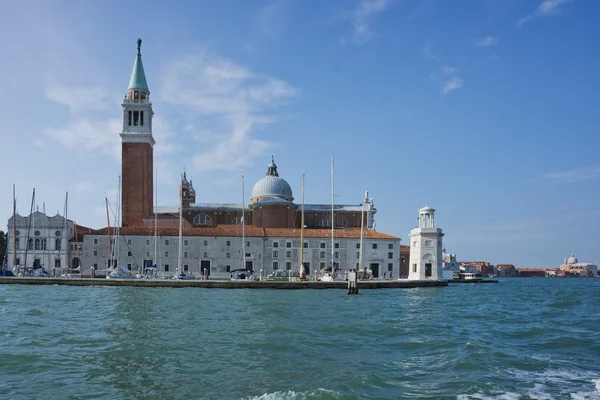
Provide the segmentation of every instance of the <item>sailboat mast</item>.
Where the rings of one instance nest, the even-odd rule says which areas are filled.
[[[47,252],[45,251],[47,247],[48,226],[48,222],[46,216],[45,202],[43,202],[43,209],[44,219],[43,226],[44,232],[43,237],[40,242],[40,246],[42,253],[42,266],[45,267],[47,266],[46,262]]]
[[[67,267],[67,254],[68,238],[67,240],[68,234],[67,230],[68,222],[67,218],[68,206],[68,192],[66,192],[64,209],[63,214],[63,231],[61,235],[59,252],[58,256],[60,261],[63,245],[63,239],[64,241],[64,250],[65,254],[64,261],[64,267]],[[60,265],[63,265],[62,261]]]
[[[334,156],[332,153],[331,158],[331,255],[332,277],[335,273],[334,252],[334,216],[335,218],[334,211]]]
[[[158,173],[156,169],[155,174],[155,197],[154,218],[155,216],[154,225],[154,262],[158,269],[157,259],[158,247],[157,248],[158,240],[158,226],[157,224],[158,220],[157,216],[158,196],[158,188],[157,181]]]
[[[245,236],[245,194],[244,175],[241,175],[242,181],[242,217],[241,221],[242,225],[242,257],[243,263],[242,268],[245,269],[246,267],[246,248],[245,243],[246,245]]]
[[[119,249],[119,245],[120,223],[120,211],[121,207],[120,203],[121,191],[121,177],[119,174],[118,181],[117,199],[116,203],[115,224],[115,230],[116,234],[115,239],[115,267],[118,267]]]
[[[363,261],[363,252],[364,254],[363,247],[364,227],[364,205],[365,207],[364,201],[362,205],[361,203],[361,222],[360,243],[359,263],[359,267],[358,269],[359,271],[362,267]]]
[[[302,199],[301,220],[301,225],[300,246],[300,272],[301,272],[304,262],[304,223],[305,225],[304,218],[304,184],[305,176],[303,173],[302,178]]]
[[[109,247],[109,255],[108,268],[110,268],[112,263],[113,253],[112,244],[112,240],[110,228],[110,220],[108,204],[108,200],[105,196],[106,213],[107,219],[107,228]]]
[[[28,224],[26,247],[24,261],[24,268],[28,267],[27,266],[27,259],[28,251],[29,247],[30,233],[33,217],[34,204],[35,194],[35,189],[33,189],[33,192],[31,204],[29,217]],[[17,275],[19,273],[18,269],[17,271]]]
[[[182,258],[182,223],[182,219],[183,210],[182,212],[183,204],[183,185],[182,187],[183,180],[183,176],[180,181],[179,196],[179,234],[178,253],[177,276],[182,272],[182,264],[181,266]]]
[[[37,209],[36,210],[35,197],[35,188],[33,192],[32,203],[32,207],[33,211],[31,221],[32,219],[32,229],[35,237],[35,216]],[[36,251],[36,239],[34,238],[33,240],[34,244],[33,249],[33,255],[34,259],[33,266],[35,269]]]
[[[15,185],[13,185],[13,269],[16,265],[17,251],[16,230],[16,200]],[[26,245],[27,247],[27,242]]]

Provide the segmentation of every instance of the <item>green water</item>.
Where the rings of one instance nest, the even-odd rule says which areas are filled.
[[[13,399],[389,399],[600,399],[600,279],[514,279],[503,279],[498,285],[457,284],[439,288],[364,290],[357,296],[348,296],[344,290],[252,290],[128,288],[0,285],[0,398]]]

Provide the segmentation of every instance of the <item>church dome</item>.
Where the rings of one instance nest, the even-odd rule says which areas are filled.
[[[567,261],[567,264],[574,264],[578,262],[577,258],[573,255],[575,254],[571,254],[571,255]]]
[[[290,202],[293,201],[293,197],[291,188],[287,181],[280,177],[277,171],[277,167],[273,158],[271,162],[268,166],[266,175],[255,184],[252,190],[252,202],[263,200],[274,197],[278,197]]]

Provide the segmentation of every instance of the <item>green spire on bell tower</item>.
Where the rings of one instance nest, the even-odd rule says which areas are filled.
[[[135,89],[143,90],[149,92],[142,62],[141,55],[141,51],[140,51],[142,40],[138,38],[137,43],[137,53],[132,72],[129,84],[128,90]]]

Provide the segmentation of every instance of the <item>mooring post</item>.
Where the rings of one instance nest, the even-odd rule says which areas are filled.
[[[92,265],[90,272],[90,276],[91,278],[95,278],[95,269]]]
[[[348,294],[358,294],[358,284],[357,286],[358,279],[358,275],[356,270],[355,269],[351,269],[348,273]]]

